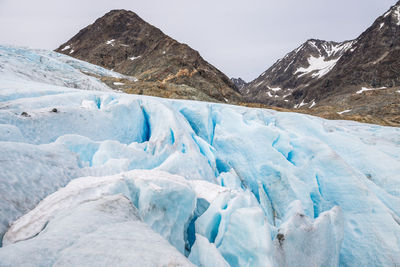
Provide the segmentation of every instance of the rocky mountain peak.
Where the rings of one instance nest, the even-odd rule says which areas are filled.
[[[201,100],[230,102],[241,99],[234,84],[227,76],[203,59],[198,52],[187,45],[179,42],[166,35],[159,29],[142,20],[138,15],[131,11],[123,10],[112,10],[82,30],[68,41],[60,46],[56,51],[105,67],[129,76],[134,76],[137,83],[131,83],[128,92],[140,93],[161,96]]]
[[[247,83],[243,79],[239,77],[240,78],[231,78],[231,80],[235,85],[238,91],[239,89],[239,91],[244,87],[245,87]]]

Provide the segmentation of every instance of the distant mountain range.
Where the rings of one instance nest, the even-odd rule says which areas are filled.
[[[202,58],[198,52],[166,35],[160,30],[144,21],[133,12],[124,10],[113,10],[82,30],[68,41],[60,46],[56,51],[96,64],[129,76],[131,79],[119,79],[107,77],[98,77],[110,87],[130,93],[151,95],[170,98],[178,98],[217,102],[225,102],[250,106],[280,108],[284,110],[302,112],[333,119],[349,119],[386,125],[400,126],[400,1],[372,24],[367,30],[354,40],[339,42],[310,39],[303,44],[280,59],[253,81],[247,83],[240,78],[229,78]]]
[[[354,40],[339,42],[335,42],[311,39],[279,60],[257,78],[239,89],[247,101],[262,103],[269,105],[294,109],[302,108],[308,113],[339,118],[344,116],[359,120],[390,125],[400,125],[400,1],[379,18],[364,32]],[[338,113],[342,116],[333,116]]]

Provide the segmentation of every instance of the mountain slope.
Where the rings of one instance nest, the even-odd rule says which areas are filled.
[[[242,79],[240,77],[238,78],[231,78],[231,80],[239,91],[245,86],[246,86],[247,83]]]
[[[313,39],[310,39],[299,47],[288,54],[283,58],[278,61],[256,79],[241,89],[241,92],[246,95],[249,99],[279,106],[293,107],[293,101],[294,99],[293,92],[300,89],[306,88],[309,84],[315,80],[320,79],[332,70],[338,61],[347,50],[349,50],[353,42],[349,41],[341,43],[331,42]]]
[[[321,81],[316,81],[314,86],[319,88],[328,95],[338,94],[342,91],[341,87],[346,87],[346,89],[352,86],[364,86],[372,88],[377,88],[384,87],[388,88],[400,86],[400,77],[399,73],[400,69],[400,2],[399,2],[387,12],[376,20],[371,27],[370,27],[355,40],[350,50],[345,53],[334,68]],[[307,97],[308,92],[304,93]]]
[[[235,85],[224,74],[204,60],[197,51],[191,49],[188,45],[180,43],[166,35],[160,30],[144,21],[133,12],[124,10],[112,10],[82,30],[68,41],[60,46],[57,51],[127,75],[136,77],[138,82],[129,84],[134,89],[140,87],[148,90],[160,88],[164,90],[170,90],[170,85],[185,85],[196,90],[179,87],[175,90],[188,91],[182,93],[181,98],[201,98],[202,93],[217,101],[238,100],[240,96],[235,89]],[[144,81],[147,86],[142,86]]]
[[[332,114],[345,111],[345,116],[371,116],[372,120],[389,125],[400,125],[400,93],[400,38],[398,33],[400,29],[400,1],[379,18],[363,33],[357,39],[340,43],[311,39],[279,60],[264,73],[241,90],[247,100],[287,108],[303,108],[307,112],[317,115]]]

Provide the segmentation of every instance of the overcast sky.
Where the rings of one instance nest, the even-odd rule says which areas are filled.
[[[0,44],[9,44],[47,49],[54,49],[72,37],[82,28],[92,23],[111,9],[127,9],[135,12],[146,21],[159,28],[168,35],[181,42],[186,43],[198,51],[209,62],[231,77],[243,77],[247,82],[257,77],[277,60],[310,38],[340,41],[354,39],[373,23],[375,19],[397,2],[393,0],[249,0],[245,1],[229,0],[204,0],[200,1],[188,0],[98,0],[94,1],[84,0],[0,0]]]

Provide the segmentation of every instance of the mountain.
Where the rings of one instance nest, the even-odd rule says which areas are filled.
[[[336,118],[335,113],[341,116],[352,116],[359,119],[368,116],[371,122],[389,125],[400,125],[400,116],[398,111],[400,107],[400,37],[399,33],[400,27],[400,1],[379,18],[362,34],[357,39],[340,43],[311,39],[279,60],[275,64],[256,79],[241,89],[247,100],[287,108],[302,108],[308,113]]]
[[[227,76],[203,59],[199,53],[185,44],[180,43],[166,35],[162,31],[146,22],[133,12],[124,10],[112,10],[81,31],[57,49],[55,51],[113,70],[126,75],[136,77],[133,81],[122,81],[124,85],[119,88],[132,93],[156,95],[161,96],[225,102],[239,100],[241,95],[236,91],[235,86]],[[113,80],[108,80],[109,85],[115,87]],[[117,88],[121,82],[117,80]]]
[[[239,91],[245,86],[246,86],[247,83],[242,79],[240,77],[238,78],[231,78],[231,80]]]
[[[294,97],[293,92],[305,88],[315,80],[320,79],[332,70],[332,69],[345,52],[351,48],[352,41],[340,43],[311,39],[299,47],[288,54],[283,58],[279,60],[264,73],[241,89],[242,93],[248,96],[253,100],[284,107],[293,107]]]
[[[247,266],[334,266],[400,266],[400,256],[400,128],[365,124],[349,121],[333,121],[302,114],[195,101],[183,101],[127,94],[113,91],[94,76],[122,78],[121,74],[52,51],[0,46],[0,241],[0,266],[43,266],[52,265],[87,266],[111,265],[120,266]]]

